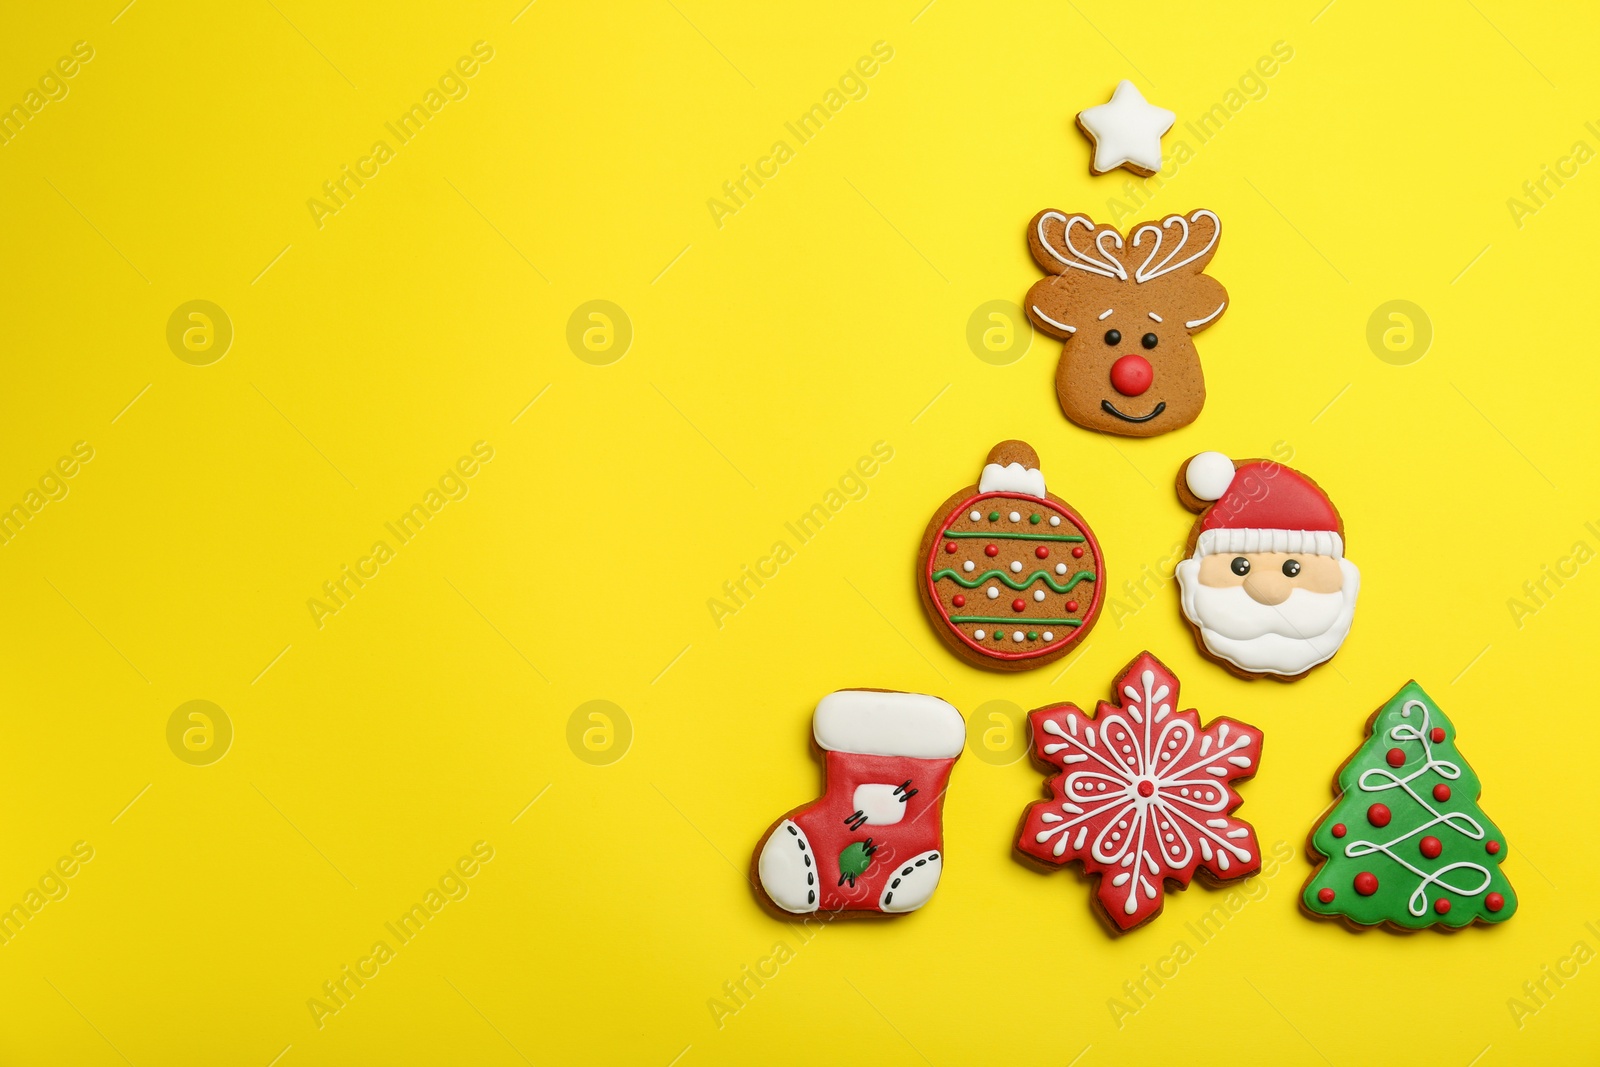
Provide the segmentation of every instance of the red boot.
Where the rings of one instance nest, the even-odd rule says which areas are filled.
[[[965,742],[962,716],[948,703],[927,695],[861,689],[838,691],[821,699],[813,717],[813,737],[825,754],[826,790],[817,801],[789,813],[769,831],[760,848],[757,869],[764,892],[779,908],[794,913],[847,910],[903,913],[923,906],[937,887],[943,862],[941,806],[950,771]]]

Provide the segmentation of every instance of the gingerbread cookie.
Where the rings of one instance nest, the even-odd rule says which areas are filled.
[[[1175,114],[1171,111],[1148,104],[1131,81],[1123,80],[1117,85],[1110,102],[1083,110],[1077,116],[1077,125],[1091,141],[1094,148],[1091,166],[1092,174],[1104,174],[1120,166],[1146,177],[1155,175],[1162,167],[1161,138],[1175,123]]]
[[[1351,629],[1360,581],[1359,569],[1345,558],[1342,519],[1325,493],[1309,477],[1267,459],[1235,461],[1216,451],[1193,456],[1180,469],[1176,483],[1181,502],[1201,515],[1191,530],[1186,558],[1176,566],[1183,614],[1194,630],[1202,652],[1240,677],[1294,679],[1332,658]]]
[[[1254,776],[1261,757],[1262,735],[1257,728],[1223,717],[1202,728],[1196,710],[1177,711],[1180,682],[1157,658],[1144,651],[1119,674],[1112,689],[1117,703],[1100,702],[1092,719],[1072,704],[1053,705],[1029,713],[1036,759],[1056,773],[1049,781],[1050,800],[1031,805],[1025,814],[1016,847],[1034,861],[1057,866],[1080,860],[1088,873],[1099,875],[1096,897],[1104,916],[1118,932],[1132,929],[1161,913],[1165,884],[1185,889],[1197,871],[1216,882],[1240,879],[1260,870],[1262,853],[1251,825],[1230,815],[1242,802],[1232,783]]]
[[[1409,682],[1368,720],[1366,741],[1337,772],[1339,796],[1312,833],[1307,847],[1317,865],[1302,892],[1302,907],[1314,917],[1341,918],[1357,928],[1385,924],[1404,930],[1504,922],[1516,911],[1517,899],[1500,867],[1507,849],[1504,837],[1479,807],[1480,782],[1457,748],[1454,726],[1415,681]]]
[[[1061,499],[1047,492],[1036,452],[1023,441],[1004,441],[991,451],[978,484],[955,493],[940,506],[923,535],[917,577],[923,605],[941,638],[958,656],[975,665],[1004,670],[1025,670],[1054,661],[1079,643],[1098,618],[1104,597],[1104,565],[1099,546],[1084,519]]]
[[[1057,397],[1067,419],[1088,429],[1129,436],[1153,436],[1188,425],[1200,414],[1205,398],[1204,376],[1192,335],[1216,323],[1229,304],[1225,288],[1203,272],[1219,246],[1220,222],[1213,212],[1204,209],[1134,226],[1127,241],[1113,226],[1098,225],[1083,215],[1045,209],[1028,224],[1028,242],[1035,261],[1051,276],[1032,285],[1024,302],[1028,316],[1041,331],[1065,341],[1057,372]]]
[[[767,832],[756,848],[755,875],[767,899],[787,913],[806,914],[821,910],[899,914],[924,906],[938,885],[943,866],[942,805],[950,772],[965,743],[965,724],[959,712],[943,700],[925,695],[871,689],[846,689],[829,694],[818,703],[813,716],[813,738],[825,757],[826,783],[822,797],[783,816]]]

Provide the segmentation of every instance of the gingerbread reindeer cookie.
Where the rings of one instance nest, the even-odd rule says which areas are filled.
[[[1135,226],[1126,240],[1113,226],[1097,224],[1083,215],[1045,209],[1028,224],[1028,242],[1035,261],[1051,276],[1032,285],[1024,302],[1029,318],[1041,331],[1065,341],[1057,372],[1057,396],[1066,418],[1087,429],[1129,436],[1154,436],[1188,425],[1199,415],[1205,400],[1204,374],[1192,336],[1217,322],[1229,304],[1226,289],[1204,272],[1218,248],[1221,224],[1214,212],[1202,209]]]
[[[1054,661],[1076,646],[1097,620],[1103,601],[1104,565],[1099,546],[1085,520],[1062,499],[1047,492],[1036,452],[1023,441],[1000,442],[990,453],[978,484],[956,492],[941,505],[923,534],[917,577],[923,605],[941,638],[959,656],[972,664],[1000,670],[1026,670]]]

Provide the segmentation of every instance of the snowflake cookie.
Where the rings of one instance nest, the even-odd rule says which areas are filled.
[[[1052,799],[1029,806],[1016,847],[1028,857],[1052,866],[1080,860],[1088,873],[1100,875],[1096,896],[1106,917],[1118,931],[1130,930],[1161,913],[1165,882],[1184,889],[1198,870],[1217,882],[1240,879],[1260,871],[1261,853],[1253,827],[1229,814],[1243,802],[1232,783],[1255,775],[1263,743],[1260,729],[1223,717],[1202,728],[1196,710],[1177,711],[1179,683],[1171,671],[1147,651],[1122,670],[1113,687],[1117,704],[1101,702],[1092,718],[1072,704],[1053,705],[1029,713],[1036,759],[1059,772],[1048,781]]]

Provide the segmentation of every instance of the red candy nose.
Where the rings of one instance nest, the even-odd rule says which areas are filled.
[[[1150,388],[1153,380],[1153,370],[1148,360],[1136,354],[1128,354],[1117,359],[1113,364],[1110,371],[1110,380],[1112,385],[1120,394],[1131,397],[1141,395]]]

